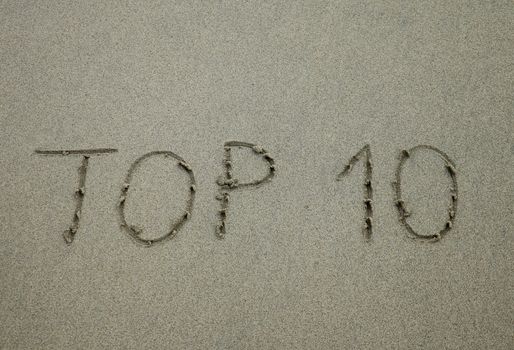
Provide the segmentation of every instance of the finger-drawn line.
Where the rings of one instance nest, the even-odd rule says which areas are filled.
[[[97,149],[86,149],[64,150],[66,149],[60,150],[44,150],[36,149],[35,152],[36,154],[45,155],[61,155],[65,156],[69,155],[73,155],[96,154],[106,154],[115,153],[119,151],[117,149],[107,148],[99,148]]]
[[[223,191],[215,198],[220,201],[221,201],[221,209],[219,210],[220,224],[217,225],[216,229],[216,233],[217,237],[221,239],[225,237],[226,231],[226,221],[227,213],[229,198],[229,193],[225,191]]]
[[[393,183],[393,188],[395,192],[395,206],[397,207],[399,215],[399,220],[406,228],[411,238],[428,242],[437,242],[449,231],[453,228],[457,209],[458,196],[457,175],[455,164],[446,153],[433,146],[427,145],[419,145],[407,150],[401,151],[399,163],[395,173],[395,180]],[[406,207],[405,202],[402,198],[401,183],[401,173],[405,162],[415,154],[419,150],[424,150],[422,149],[434,151],[445,163],[445,167],[452,182],[452,185],[450,190],[451,196],[451,202],[448,211],[448,219],[442,229],[438,232],[432,235],[422,235],[416,232],[407,221],[407,218],[411,216],[411,214]]]
[[[366,158],[365,167],[364,190],[364,206],[365,210],[364,227],[364,235],[366,240],[370,240],[372,233],[373,203],[373,194],[372,177],[373,167],[371,157],[371,149],[369,144],[366,145],[353,156],[352,156],[342,172],[337,175],[336,180],[339,181],[352,171],[354,164],[359,161],[363,156]]]
[[[96,148],[94,149],[72,149],[50,150],[46,150],[36,149],[34,152],[39,155],[58,155],[62,156],[75,155],[82,155],[82,163],[79,169],[79,185],[75,192],[75,200],[76,204],[72,222],[68,230],[63,233],[63,237],[68,246],[72,243],[80,225],[80,220],[83,202],[86,192],[85,184],[90,155],[110,154],[117,152],[117,149],[107,148]]]
[[[79,183],[78,187],[75,191],[75,201],[76,203],[72,223],[69,228],[63,233],[63,237],[66,243],[69,245],[73,242],[75,236],[79,228],[82,208],[86,190],[85,186],[86,180],[87,170],[89,162],[89,156],[82,156],[82,163],[78,170],[79,172]]]
[[[276,171],[275,161],[267,151],[258,145],[246,142],[236,141],[227,141],[224,145],[224,157],[223,161],[225,172],[224,176],[218,178],[217,183],[219,187],[219,193],[215,198],[221,202],[221,208],[218,213],[220,221],[216,228],[216,235],[219,239],[223,239],[226,234],[226,223],[229,201],[229,191],[241,188],[256,187],[271,180],[274,176]],[[246,183],[242,183],[233,178],[231,148],[233,147],[244,147],[252,149],[257,154],[261,155],[269,164],[268,173],[264,178]]]
[[[174,237],[189,218],[191,217],[196,190],[196,183],[192,167],[182,158],[176,154],[170,151],[152,151],[138,158],[130,167],[123,184],[121,194],[118,203],[118,209],[121,225],[134,241],[148,247],[152,246],[157,243],[161,243]],[[183,215],[171,225],[169,232],[160,237],[153,239],[146,239],[141,237],[143,230],[133,225],[127,223],[124,210],[134,172],[135,172],[144,160],[157,155],[163,155],[166,157],[170,157],[178,161],[178,166],[187,172],[189,177],[189,192],[190,194],[186,204],[186,209]]]

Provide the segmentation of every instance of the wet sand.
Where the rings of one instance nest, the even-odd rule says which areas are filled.
[[[4,1],[0,6],[0,310],[0,349],[510,349],[514,348],[514,229],[514,103],[514,13],[510,2],[347,2],[246,2],[120,3],[97,1],[30,3]],[[230,140],[264,147],[272,162],[257,149],[233,146],[228,159],[223,145]],[[129,172],[139,157],[154,151],[173,152],[149,157]],[[430,145],[445,153],[448,159],[427,148],[410,150],[417,145]],[[36,150],[69,150],[66,154],[40,154]],[[86,156],[72,150],[106,151]],[[268,182],[238,187],[267,177]]]

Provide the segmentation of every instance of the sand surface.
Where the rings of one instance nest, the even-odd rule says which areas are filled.
[[[514,4],[510,1],[414,1],[206,2],[0,1],[0,349],[514,349]],[[197,183],[193,212],[172,240],[146,248],[136,243],[120,224],[118,202],[129,167],[141,155],[157,150],[174,152],[191,165]],[[401,151],[423,143],[446,152],[455,164],[458,186],[458,210],[451,230],[436,244],[410,239],[399,220],[392,186]],[[184,214],[189,194],[189,178],[173,158],[155,157],[148,159],[133,175],[125,210],[127,221],[142,228],[145,239],[159,238]],[[436,233],[445,226],[452,182],[441,159],[431,151],[417,153],[403,164],[402,193],[411,213],[409,224],[423,236]],[[223,143],[234,139],[264,146],[277,164],[275,178],[259,187],[230,190],[225,239],[219,240],[214,233],[219,222],[216,178],[225,173]],[[35,149],[84,149],[115,148],[118,152],[89,158],[79,227],[72,244],[66,245],[62,234],[72,224],[82,156],[37,155]],[[363,231],[365,159],[360,159],[342,181],[335,181],[351,157],[369,143],[373,162],[373,232],[368,242]],[[245,182],[265,177],[269,165],[253,150],[233,148],[233,177]]]

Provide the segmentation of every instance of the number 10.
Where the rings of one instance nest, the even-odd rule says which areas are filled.
[[[407,150],[403,150],[400,155],[400,160],[396,170],[395,179],[393,185],[395,192],[395,205],[398,211],[400,223],[407,229],[410,236],[415,239],[431,242],[439,241],[446,233],[452,229],[455,219],[457,207],[458,193],[455,164],[448,155],[435,147],[427,145],[419,145]],[[422,235],[415,231],[406,219],[411,216],[402,197],[401,182],[401,176],[403,167],[406,161],[412,157],[418,150],[429,150],[435,152],[444,162],[445,168],[452,182],[450,190],[451,199],[448,209],[448,216],[444,227],[437,232],[431,235]],[[372,233],[373,205],[373,197],[372,174],[373,168],[371,160],[371,149],[369,144],[367,144],[353,156],[352,156],[342,172],[337,176],[336,180],[342,180],[343,177],[350,173],[354,165],[363,158],[365,162],[364,185],[364,204],[365,214],[364,233],[365,239],[370,240]]]

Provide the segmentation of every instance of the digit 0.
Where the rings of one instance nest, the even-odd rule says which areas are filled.
[[[400,223],[401,222],[413,238],[420,240],[432,242],[439,241],[446,233],[452,229],[455,219],[457,207],[458,195],[458,191],[455,164],[449,157],[447,154],[433,146],[425,145],[418,145],[408,150],[404,150],[401,152],[399,164],[396,170],[395,179],[393,186],[395,190],[395,204],[398,210]],[[410,214],[402,197],[401,180],[402,169],[405,164],[414,154],[421,150],[427,150],[435,152],[444,162],[446,171],[452,182],[450,193],[451,197],[448,209],[448,216],[444,227],[436,233],[431,235],[422,235],[415,231],[407,221]]]

